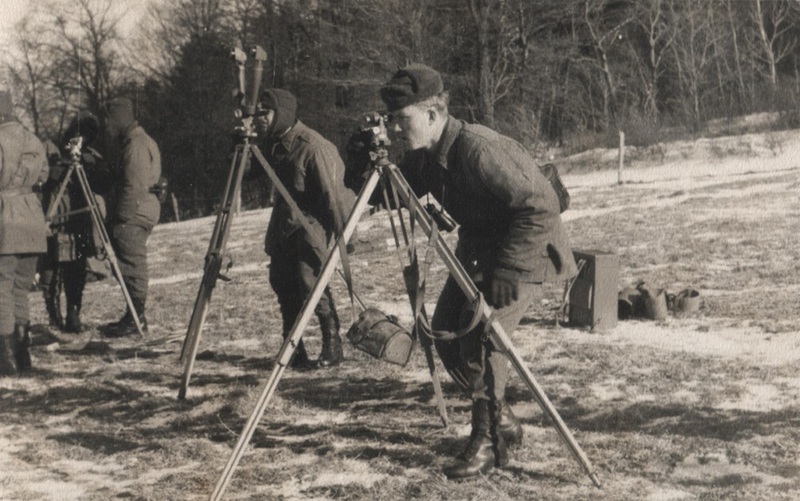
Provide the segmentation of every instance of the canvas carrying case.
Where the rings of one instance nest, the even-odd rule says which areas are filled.
[[[414,342],[412,335],[400,325],[397,318],[392,315],[387,315],[376,308],[370,307],[361,312],[354,323],[348,331],[346,336],[353,346],[377,359],[404,367],[409,361]]]

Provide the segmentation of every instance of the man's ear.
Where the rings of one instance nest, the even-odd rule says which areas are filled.
[[[436,109],[432,107],[429,107],[427,111],[427,117],[429,124],[435,123],[438,117],[438,113]]]

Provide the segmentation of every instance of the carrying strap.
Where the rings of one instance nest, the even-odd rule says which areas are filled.
[[[568,310],[570,302],[569,296],[574,285],[580,276],[580,274],[587,261],[584,259],[579,259],[577,263],[577,272],[572,278],[566,281],[561,304],[556,313],[555,321],[555,325],[558,326],[561,320],[566,320]]]
[[[436,254],[436,243],[439,237],[438,226],[434,218],[430,218],[431,231],[428,238],[425,255],[424,265],[420,268],[416,245],[416,241],[414,237],[415,221],[418,216],[414,204],[409,209],[409,216],[411,232],[411,241],[409,251],[410,259],[409,272],[403,276],[408,276],[406,286],[409,290],[409,295],[414,299],[413,303],[415,328],[414,333],[418,330],[431,339],[444,340],[451,340],[462,336],[473,330],[482,322],[482,312],[485,301],[483,294],[479,292],[472,302],[473,316],[466,326],[454,331],[432,330],[424,305],[428,272]]]

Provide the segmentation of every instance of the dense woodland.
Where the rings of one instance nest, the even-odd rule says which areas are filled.
[[[155,3],[133,30],[121,35],[126,14],[114,0],[43,1],[18,25],[12,47],[5,53],[10,86],[20,107],[18,115],[43,139],[56,139],[78,109],[99,113],[107,99],[124,93],[135,99],[141,123],[161,146],[165,173],[185,218],[209,214],[220,197],[221,183],[228,168],[236,103],[232,91],[237,85],[231,47],[259,45],[268,52],[263,85],[289,89],[299,98],[299,118],[342,147],[362,113],[382,107],[376,90],[400,65],[421,61],[441,71],[451,95],[451,112],[457,117],[486,124],[520,140],[534,152],[554,146],[567,153],[611,144],[620,129],[626,132],[629,144],[651,144],[677,133],[703,134],[707,121],[761,111],[781,112],[781,126],[796,126],[800,86],[800,4],[795,0],[173,0]],[[266,189],[256,182],[246,185],[246,205],[264,205]]]

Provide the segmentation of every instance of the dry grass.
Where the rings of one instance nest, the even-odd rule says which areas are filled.
[[[757,148],[742,159],[746,167],[732,167],[727,158],[698,159],[696,145],[688,154],[670,145],[649,165],[642,159],[618,186],[613,171],[566,175],[574,203],[565,216],[575,249],[605,248],[619,253],[621,286],[644,280],[675,292],[691,285],[702,292],[703,308],[695,315],[660,322],[624,322],[607,334],[555,327],[552,321],[561,287],[547,286],[547,300],[533,306],[512,340],[597,469],[605,488],[598,492],[576,464],[520,379],[513,379],[508,395],[527,432],[523,445],[513,450],[511,467],[471,481],[446,482],[439,469],[461,448],[468,429],[469,406],[449,380],[443,381],[452,426],[442,428],[433,406],[433,392],[421,352],[404,368],[384,364],[346,346],[346,363],[326,372],[286,372],[232,480],[226,499],[460,500],[511,499],[571,500],[800,499],[800,420],[796,300],[798,293],[798,168],[790,157],[797,144],[782,138],[783,153]],[[268,283],[262,245],[269,211],[253,211],[236,217],[229,247],[234,261],[230,282],[221,282],[215,290],[187,400],[176,400],[182,369],[176,360],[194,301],[213,218],[158,226],[151,239],[151,337],[176,340],[148,346],[135,339],[107,341],[90,329],[85,349],[71,352],[58,349],[75,336],[47,332],[42,298],[33,297],[35,333],[34,372],[25,378],[0,380],[0,498],[14,500],[207,499],[257,399],[280,347],[280,315]],[[384,216],[376,215],[362,222],[351,261],[361,299],[410,320],[397,257],[385,243],[391,236]],[[121,293],[113,283],[91,283],[85,298],[85,322],[92,328],[122,313]],[[332,284],[344,325],[350,323],[349,303],[339,279]],[[432,303],[446,273],[437,263],[428,285]],[[305,339],[313,357],[319,352],[319,336],[312,324]],[[742,141],[720,138],[722,151]]]

